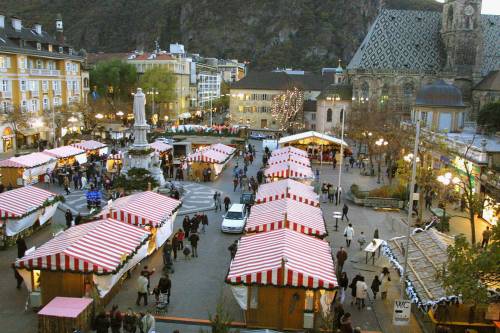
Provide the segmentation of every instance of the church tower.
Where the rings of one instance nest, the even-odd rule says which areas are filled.
[[[479,65],[477,60],[480,52],[479,48],[481,44],[481,10],[482,0],[446,0],[443,6],[441,36],[444,45],[446,56],[446,60],[445,71],[454,73],[455,75],[471,77],[476,70],[476,66]]]

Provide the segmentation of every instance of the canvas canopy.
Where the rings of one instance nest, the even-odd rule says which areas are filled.
[[[214,150],[209,147],[192,153],[187,156],[187,161],[190,162],[205,162],[209,163],[222,164],[226,162],[228,160],[229,156],[224,153]]]
[[[42,165],[49,164],[52,162],[55,163],[56,159],[52,156],[39,152],[33,153],[16,157],[12,157],[6,160],[0,161],[0,167],[11,168],[34,168]]]
[[[210,146],[211,149],[216,151],[221,152],[227,155],[233,155],[236,150],[235,148],[225,145],[221,143],[217,143]]]
[[[82,142],[72,144],[72,146],[85,150],[86,152],[97,151],[99,152],[99,155],[106,154],[107,152],[107,145],[104,144],[100,142],[93,140],[88,140],[84,141],[80,141]]]
[[[345,148],[348,146],[346,142],[342,140],[332,136],[313,131],[306,131],[308,132],[299,133],[294,135],[283,137],[279,141],[279,145],[282,146],[295,144],[304,145],[314,144],[321,145],[329,145],[333,144],[340,145],[342,144]]]
[[[290,146],[288,146],[286,147],[280,148],[273,151],[272,150],[271,156],[291,155],[295,155],[300,156],[306,158],[308,158],[308,155],[306,151]]]
[[[156,141],[152,143],[149,146],[157,152],[160,153],[166,152],[173,149],[173,146],[160,141]]]
[[[314,192],[313,187],[291,179],[285,179],[260,185],[256,195],[255,202],[258,203],[266,202],[286,198],[290,198],[297,201],[306,203],[315,206],[319,206],[319,196]]]
[[[43,153],[56,158],[61,159],[72,157],[76,157],[74,158],[81,164],[86,163],[87,161],[86,154],[85,150],[72,146],[61,146],[63,147],[53,148],[55,149],[44,150]]]
[[[320,289],[333,290],[338,286],[329,243],[319,239],[286,229],[280,229],[272,231],[245,236],[241,238],[235,258],[231,263],[226,282],[230,284],[287,286],[311,289]]]
[[[285,161],[287,162],[271,165],[264,171],[265,177],[284,178],[294,178],[307,179],[314,178],[313,172],[311,168],[303,165],[301,165],[292,161]]]
[[[272,157],[268,160],[268,164],[271,165],[288,162],[291,161],[298,164],[308,167],[311,165],[310,160],[307,158],[299,155],[291,154],[281,154],[283,155],[270,156]]]

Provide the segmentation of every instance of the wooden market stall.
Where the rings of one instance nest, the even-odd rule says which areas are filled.
[[[10,186],[15,187],[30,185],[44,181],[44,176],[54,170],[58,159],[40,152],[33,153],[16,157],[12,157],[8,159],[0,161],[0,171],[2,184],[6,187]]]
[[[296,148],[292,146],[288,146],[273,150],[271,153],[271,157],[277,156],[281,156],[286,155],[286,156],[293,155],[299,156],[304,158],[308,158],[308,155],[306,151]]]
[[[311,160],[315,161],[328,162],[335,156],[335,152],[339,152],[341,145],[344,145],[344,154],[350,154],[347,143],[344,141],[335,137],[313,131],[309,131],[307,132],[299,133],[294,135],[283,137],[279,140],[280,147],[292,146],[300,149],[306,152]]]
[[[287,229],[281,229],[272,231],[243,236],[240,240],[235,258],[231,263],[225,282],[232,285],[233,294],[239,305],[244,310],[247,327],[276,329],[280,331],[287,330],[299,330],[317,328],[321,316],[320,311],[328,312],[338,286],[334,266],[330,245],[325,241]],[[304,251],[304,249],[314,249],[314,251]]]
[[[294,179],[299,180],[308,185],[311,183],[314,178],[314,175],[311,167],[305,166],[297,163],[293,161],[284,161],[286,162],[271,165],[265,169],[264,174],[268,181],[276,181],[282,179],[290,178]]]
[[[89,156],[94,155],[100,156],[108,153],[108,146],[100,142],[93,140],[86,140],[77,143],[73,143],[72,146],[76,147],[83,150],[87,153],[87,157],[91,157]]]
[[[123,164],[123,159],[124,155],[122,151],[117,153],[108,155],[106,161],[106,170],[109,172],[115,173],[119,174]]]
[[[144,229],[111,219],[104,219],[72,227],[60,233],[41,246],[32,251],[28,251],[25,256],[15,262],[15,266],[22,277],[29,292],[31,307],[44,306],[55,297],[61,296],[68,297],[93,297],[95,304],[104,305],[108,303],[119,286],[124,274],[146,257],[149,244],[150,233]]]
[[[298,155],[292,154],[283,154],[279,155],[271,156],[271,157],[267,162],[268,165],[273,165],[292,161],[292,162],[308,167],[310,167],[311,164],[309,158]]]
[[[54,149],[44,150],[43,153],[53,157],[57,158],[57,167],[69,166],[73,165],[76,160],[79,164],[83,164],[87,162],[87,156],[85,150],[72,146],[62,146]]]
[[[174,222],[181,204],[181,202],[168,196],[150,191],[146,191],[119,198],[104,208],[101,214],[102,217],[108,217],[133,225],[138,226],[147,230],[152,234],[148,254],[161,247],[165,242],[173,233]]]
[[[285,198],[258,204],[252,206],[251,212],[246,224],[245,229],[246,233],[271,231],[273,230],[285,228],[305,234],[322,238],[328,235],[322,211],[319,207],[312,206],[308,204],[299,202],[295,200]]]
[[[172,145],[160,141],[156,141],[150,144],[150,148],[154,149],[160,156],[161,157],[165,156],[165,158],[167,154],[172,151],[173,147]]]
[[[63,297],[56,297],[37,313],[38,319],[38,333],[52,333],[56,332],[61,333],[74,333],[76,328],[77,329],[82,332],[91,331],[92,322],[94,310],[92,305],[93,299],[89,298]]]
[[[51,220],[62,198],[54,193],[32,186],[27,186],[0,193],[0,215],[1,221],[0,244],[3,246],[9,246],[14,244],[17,238],[29,235],[36,228],[43,225]]]
[[[190,167],[190,171],[189,176],[191,180],[196,180],[200,181],[204,179],[203,174],[204,170],[209,169],[211,170],[211,175],[210,180],[213,181],[220,175],[226,165],[234,155],[235,149],[231,147],[221,144],[216,144],[204,148],[192,153],[187,156],[187,161]],[[231,153],[227,152],[231,151]]]
[[[313,187],[291,179],[285,179],[260,185],[256,194],[255,201],[257,203],[266,202],[286,198],[290,198],[297,201],[319,207],[320,202],[319,199],[319,195],[315,193]]]

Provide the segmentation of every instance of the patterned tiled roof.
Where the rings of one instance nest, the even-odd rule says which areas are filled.
[[[441,13],[429,11],[393,10],[382,10],[371,27],[367,35],[348,66],[348,69],[375,70],[394,70],[418,72],[435,72],[441,70],[445,62],[443,45],[440,38],[441,20]],[[481,15],[481,19],[484,49],[482,61],[481,73],[484,77],[491,71],[500,68],[500,16],[492,15]]]

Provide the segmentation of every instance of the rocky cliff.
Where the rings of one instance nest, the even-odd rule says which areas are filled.
[[[315,70],[327,66],[335,66],[339,58],[348,61],[364,37],[369,26],[381,7],[408,9],[440,10],[440,5],[433,0],[225,0],[150,0],[142,1],[120,0],[3,0],[7,14],[15,14],[21,17],[25,25],[38,21],[49,31],[53,30],[56,13],[62,13],[67,40],[78,49],[83,48],[90,52],[121,52],[144,48],[151,49],[155,40],[159,40],[162,48],[168,49],[168,44],[175,42],[183,43],[190,52],[212,57],[231,58],[250,61],[252,68],[267,69],[278,67],[291,67]]]

